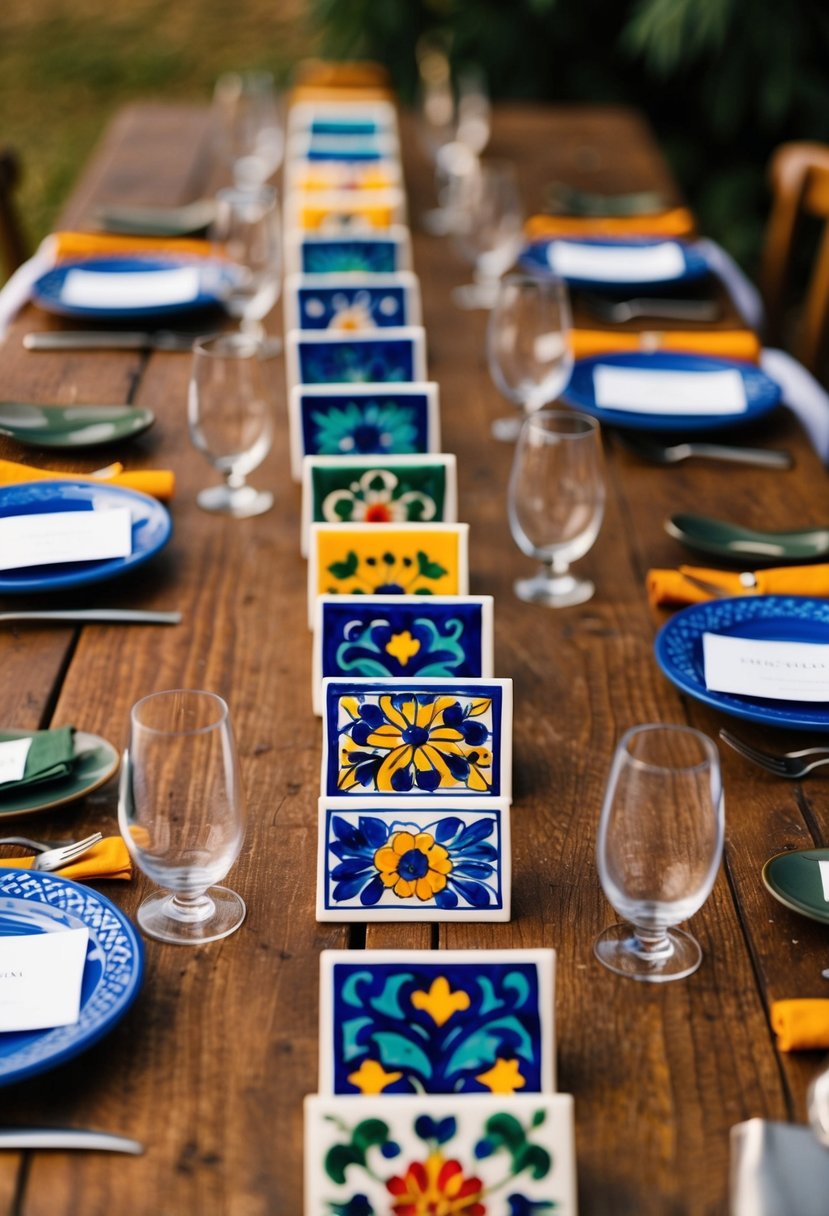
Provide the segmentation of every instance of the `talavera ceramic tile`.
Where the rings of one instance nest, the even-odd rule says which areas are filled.
[[[573,1104],[571,1095],[497,1096],[306,1097],[305,1107],[305,1216],[577,1216]]]
[[[288,136],[303,132],[331,137],[342,136],[362,136],[378,134],[395,134],[397,130],[397,120],[394,106],[387,101],[339,99],[335,102],[320,100],[297,102],[290,106],[287,122]]]
[[[312,701],[315,714],[322,713],[322,679],[327,677],[358,678],[467,677],[476,678],[493,676],[493,596],[374,596],[370,595],[338,596],[317,596],[312,655]]]
[[[305,457],[303,471],[301,518],[301,554],[307,556],[310,525],[315,522],[388,524],[403,523],[457,522],[457,489],[456,458],[454,454],[392,456],[382,459],[375,457],[311,456]]]
[[[510,809],[507,800],[483,799],[462,802],[433,795],[422,798],[391,799],[384,803],[319,799],[317,914],[318,921],[509,921],[511,901]]]
[[[295,386],[289,396],[289,415],[292,477],[300,481],[304,455],[360,457],[436,452],[440,450],[438,386],[430,381],[403,384],[370,384]]]
[[[291,190],[285,198],[285,221],[286,227],[335,235],[345,233],[350,235],[383,233],[396,223],[405,222],[406,212],[404,196],[399,187],[378,189]]]
[[[399,162],[394,159],[387,159],[364,162],[356,161],[311,161],[298,157],[285,164],[283,179],[285,196],[297,190],[306,194],[348,190],[356,193],[374,190],[381,190],[401,186],[402,174]]]
[[[363,329],[421,325],[420,293],[417,277],[409,271],[391,275],[331,276],[292,275],[285,282],[283,301],[286,330],[314,330],[351,332]]]
[[[454,799],[483,796],[511,800],[512,758],[512,680],[446,680],[422,678],[417,680],[324,680],[323,690],[322,796],[364,801],[381,797],[438,794]]]
[[[424,328],[416,326],[348,331],[293,330],[286,333],[285,352],[288,391],[297,384],[397,383],[426,380],[426,349]]]
[[[464,523],[410,523],[378,525],[362,523],[332,524],[323,523],[310,525],[308,574],[309,628],[313,628],[316,596],[321,594],[438,595],[466,595],[468,591],[468,525]]]
[[[330,236],[326,234],[310,233],[297,229],[285,230],[286,273],[320,274],[365,273],[387,274],[412,269],[411,246],[409,231],[405,225],[396,225],[386,233],[367,235],[362,234]]]

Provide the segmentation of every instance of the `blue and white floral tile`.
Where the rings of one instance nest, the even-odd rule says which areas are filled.
[[[358,799],[363,803],[388,796],[406,798],[435,793],[455,800],[481,796],[512,800],[512,679],[444,679],[424,678],[414,680],[328,679],[323,682],[323,735],[321,793],[326,798]]]
[[[300,548],[302,556],[307,557],[311,523],[367,523],[371,524],[457,522],[457,481],[455,454],[417,454],[385,457],[306,456],[303,463]]]
[[[348,331],[293,330],[286,334],[285,354],[288,391],[298,384],[400,383],[426,380],[427,375],[425,330],[420,326],[403,326],[391,328]]]
[[[469,578],[468,559],[468,523],[391,523],[381,526],[365,523],[314,523],[309,528],[308,593],[308,626],[313,629],[317,595],[417,595],[425,597],[436,595],[467,595]]]
[[[379,457],[440,451],[440,422],[438,385],[424,381],[415,383],[294,386],[289,397],[289,422],[292,478],[297,481],[301,480],[303,458],[307,455],[350,457]]]
[[[420,290],[417,276],[409,271],[390,275],[341,276],[337,275],[291,275],[285,281],[283,304],[286,330],[352,331],[360,329],[421,326]]]
[[[285,273],[322,274],[365,273],[374,274],[385,274],[412,269],[411,240],[408,228],[404,225],[395,225],[381,235],[341,235],[333,236],[305,232],[299,229],[285,230]]]
[[[506,800],[484,799],[459,802],[433,795],[421,798],[391,799],[382,804],[320,798],[319,805],[317,920],[338,922],[509,921],[511,905],[510,807]]]
[[[577,1216],[573,1098],[565,1093],[505,1097],[464,1095],[458,1096],[337,1097],[314,1095],[305,1099],[305,1187],[304,1216],[426,1216],[430,1213],[466,1216]]]
[[[314,713],[322,714],[322,681],[325,677],[403,679],[421,676],[440,678],[488,678],[493,676],[493,596],[374,596],[370,595],[332,596],[317,596],[312,654],[312,701]]]

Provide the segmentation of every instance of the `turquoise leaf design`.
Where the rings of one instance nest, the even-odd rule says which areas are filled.
[[[521,1007],[527,1000],[530,994],[530,984],[526,974],[518,972],[511,972],[505,978],[502,986],[506,989],[513,989],[516,994],[516,998],[513,1007]]]
[[[361,1030],[372,1024],[372,1019],[368,1017],[348,1019],[343,1022],[343,1051],[345,1059],[349,1060],[360,1054],[364,1050],[357,1042]]]
[[[533,1046],[531,1037],[517,1018],[510,1016],[490,1022],[487,1026],[481,1028],[460,1043],[451,1057],[448,1067],[448,1072],[462,1071],[492,1064],[504,1036],[497,1031],[509,1030],[519,1037],[519,1045],[516,1049],[518,1054],[529,1060],[533,1059]]]
[[[364,1003],[360,995],[359,990],[360,985],[365,981],[371,981],[372,977],[371,972],[364,970],[354,972],[347,976],[342,986],[342,998],[346,1004],[354,1006],[362,1010]]]
[[[394,1032],[378,1032],[371,1037],[377,1045],[382,1064],[389,1069],[396,1069],[407,1072],[414,1071],[426,1077],[430,1077],[432,1073],[432,1065],[426,1053],[401,1034]]]
[[[400,1003],[399,998],[400,989],[414,978],[410,973],[393,975],[386,980],[382,992],[377,996],[373,998],[371,1003],[372,1007],[382,1014],[398,1019],[404,1019],[406,1015]]]

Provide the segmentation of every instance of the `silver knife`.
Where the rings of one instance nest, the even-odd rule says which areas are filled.
[[[129,1153],[135,1155],[142,1155],[145,1147],[136,1140],[108,1133],[82,1129],[19,1128],[0,1128],[0,1150],[43,1149],[78,1149]]]
[[[0,612],[0,623],[18,621],[96,622],[159,624],[179,624],[183,615],[179,612],[170,612],[118,609],[78,609],[76,610],[31,610]]]
[[[94,331],[48,331],[27,333],[23,338],[23,346],[31,351],[88,349],[129,350],[190,351],[199,334],[163,330],[147,332]]]

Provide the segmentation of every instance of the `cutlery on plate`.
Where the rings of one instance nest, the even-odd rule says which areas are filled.
[[[53,848],[37,853],[31,869],[43,872],[52,872],[60,869],[79,859],[89,851],[92,847],[103,839],[102,832],[97,832],[81,840],[70,844]]]
[[[120,1152],[136,1155],[144,1154],[144,1146],[138,1141],[114,1134],[85,1129],[73,1129],[12,1127],[0,1129],[0,1150],[43,1149],[75,1149]]]
[[[0,623],[23,621],[88,622],[155,624],[179,624],[183,615],[179,612],[171,612],[119,609],[76,609],[74,610],[29,610],[0,612]]]
[[[92,219],[106,232],[130,235],[167,236],[172,237],[185,236],[203,231],[212,224],[216,216],[216,204],[214,199],[201,199],[180,206],[130,205],[106,204],[96,209]]]
[[[665,465],[672,465],[694,457],[743,464],[772,469],[790,469],[794,463],[791,455],[787,451],[744,447],[702,442],[683,442],[665,445],[639,435],[626,434],[620,437],[625,446],[654,463]]]
[[[20,836],[10,836],[6,837],[0,837],[0,845],[15,845],[25,848],[29,848],[36,852],[41,853],[45,852],[55,847],[64,846],[74,842],[68,841],[38,841],[31,838]]]
[[[735,593],[717,584],[708,581],[683,569],[681,573],[686,580],[695,586],[716,598],[733,598]],[[748,572],[743,572],[738,575],[741,584],[748,591],[757,590],[757,580],[755,574]]]
[[[151,331],[134,331],[57,330],[26,333],[23,338],[23,345],[27,350],[38,351],[73,350],[77,349],[146,350],[177,352],[189,352],[199,334],[167,330]]]
[[[724,742],[746,759],[776,776],[792,779],[800,779],[815,768],[829,764],[829,747],[823,746],[778,753],[774,753],[754,747],[724,729],[720,729],[719,736]]]
[[[0,434],[10,437],[22,444],[38,447],[52,447],[69,448],[100,445],[135,436],[147,430],[155,420],[155,415],[147,408],[124,405],[101,404],[45,405],[27,402],[0,401]]]
[[[623,300],[614,300],[585,291],[580,297],[591,312],[601,319],[613,323],[619,323],[639,317],[651,317],[684,321],[714,321],[720,314],[720,306],[716,301],[684,299],[685,300],[640,297]]]
[[[829,528],[817,526],[810,528],[786,531],[759,531],[709,517],[688,513],[675,513],[666,520],[664,526],[668,534],[695,550],[733,559],[747,557],[766,562],[789,563],[806,562],[829,556]]]

